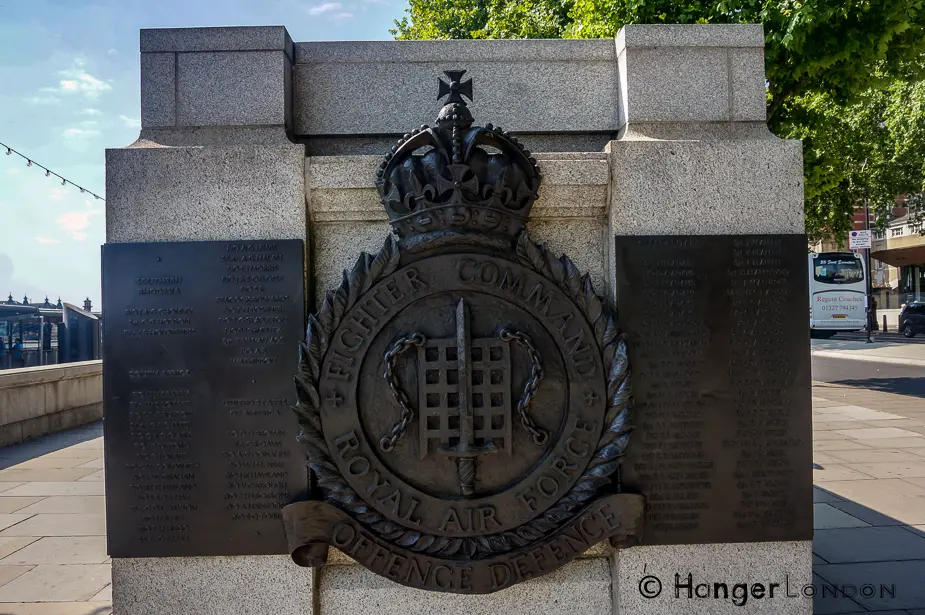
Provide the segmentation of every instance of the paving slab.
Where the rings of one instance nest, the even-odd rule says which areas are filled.
[[[853,528],[851,527],[868,527],[870,524],[826,503],[817,503],[813,505],[814,529]]]
[[[918,436],[916,437],[892,438],[888,438],[877,440],[866,440],[865,442],[870,446],[876,446],[882,448],[902,449],[904,450],[925,449],[925,437]]]
[[[855,518],[859,519],[872,526],[905,526],[903,522],[878,511],[848,500],[842,500],[829,503],[832,507],[844,512]]]
[[[83,449],[76,449],[71,447],[46,454],[46,457],[54,459],[75,459],[87,461],[97,459],[103,456],[102,451]]]
[[[63,537],[44,537],[30,544],[1,560],[0,565],[82,564],[100,564],[105,562],[108,558],[106,546],[106,540],[104,536],[67,536]]]
[[[847,463],[851,464],[860,463],[901,462],[916,461],[921,462],[924,458],[908,450],[892,449],[870,449],[868,450],[833,451],[826,453],[829,457],[840,459],[839,463]]]
[[[23,508],[40,501],[45,498],[38,496],[5,496],[0,495],[0,513],[11,513],[19,511]]]
[[[852,598],[869,611],[919,608],[925,605],[925,585],[922,581],[925,577],[925,559],[916,561],[897,561],[844,564],[830,564],[814,566],[814,572],[830,583],[861,588],[866,585],[873,586],[874,593],[873,597],[864,597],[859,593]]]
[[[82,464],[76,467],[84,468],[99,469],[104,468],[105,457],[99,457],[89,461]]]
[[[837,464],[845,464],[846,461],[838,458],[828,452],[824,452],[814,451],[813,456],[813,463],[818,465]],[[920,460],[923,458],[917,457],[915,458]]]
[[[111,582],[110,565],[74,565],[40,565],[0,587],[0,602],[73,602],[86,601],[93,597]]]
[[[17,524],[0,531],[0,537],[7,536],[72,536],[105,535],[105,517],[98,514],[36,514]]]
[[[72,513],[91,513],[105,515],[105,496],[92,496],[52,496],[41,499],[35,503],[27,506],[17,512],[21,514],[55,513],[59,514]],[[0,504],[4,498],[0,497]]]
[[[18,482],[61,482],[74,481],[94,473],[93,469],[22,469],[11,468],[13,469],[0,470],[0,480]]]
[[[842,498],[824,489],[814,485],[813,490],[813,503],[819,503],[837,501],[842,500]]]
[[[89,482],[42,482],[20,483],[16,484],[13,488],[3,492],[5,495],[44,496],[85,495],[104,495],[105,491],[103,483],[93,481]]]
[[[856,463],[848,464],[849,468],[876,478],[925,478],[925,459],[921,459],[917,461],[901,461],[870,463]]]
[[[826,407],[821,407],[817,404],[813,404],[813,411],[816,413],[825,415],[832,414],[844,415],[845,411],[849,412],[853,410],[867,410],[867,408],[857,406],[841,404],[843,405],[829,405]]]
[[[89,601],[92,602],[100,602],[111,603],[112,599],[112,586],[111,584],[104,588]]]
[[[0,586],[1,586],[11,581],[32,570],[33,566],[24,565],[16,566],[12,565],[8,566],[4,565],[0,565]]]
[[[826,489],[845,499],[862,505],[907,524],[925,524],[925,486],[920,486],[907,482],[915,479],[876,479],[860,481],[855,480],[843,481],[831,481],[824,484]]]
[[[848,437],[843,435],[841,432],[843,430],[835,431],[815,430],[813,433],[814,442],[837,441],[843,441],[848,440]],[[855,431],[858,429],[853,429],[851,431]]]
[[[908,483],[916,486],[921,488],[925,488],[925,478],[917,477],[907,477],[902,480]]]
[[[26,520],[34,515],[26,514],[13,513],[11,514],[0,514],[0,529],[8,528]],[[2,536],[2,532],[0,532],[0,536]]]
[[[813,450],[816,451],[853,450],[869,450],[871,447],[854,440],[844,439],[842,440],[816,441],[813,442]]]
[[[863,608],[859,603],[844,595],[834,592],[827,594],[823,594],[823,588],[827,582],[814,574],[812,584],[814,592],[813,595],[813,611],[814,615],[830,615],[851,613]],[[790,593],[802,593],[803,590],[797,590],[792,587]]]
[[[813,478],[814,482],[821,483],[832,481],[862,480],[873,480],[873,477],[845,465],[832,464],[813,468]]]
[[[844,417],[859,421],[879,421],[895,419],[903,419],[904,417],[899,415],[865,407],[855,406],[846,406],[837,408],[838,412],[825,412],[829,416],[836,415],[839,417]]]
[[[832,417],[826,416],[818,419],[814,416],[813,425],[814,432],[819,431],[827,431],[839,429],[848,429],[861,428],[871,426],[866,423],[861,421],[847,420],[830,420]]]
[[[922,559],[925,564],[925,537],[916,536],[898,526],[874,527],[815,530],[812,550],[831,564],[843,563],[914,560]]]
[[[897,438],[916,437],[920,435],[915,432],[899,428],[891,427],[875,427],[871,428],[865,428],[842,430],[837,430],[835,433],[862,441],[869,440],[891,438]]]
[[[4,469],[16,470],[55,469],[74,469],[84,463],[90,463],[82,458],[74,458],[70,457],[54,458],[47,456],[43,456],[14,463],[5,467]]]
[[[0,481],[0,493],[5,493],[11,489],[22,485],[25,483],[19,482],[4,482]]]
[[[38,540],[39,540],[39,537],[0,537],[0,559],[1,559],[17,551]]]
[[[91,473],[78,479],[79,482],[90,481],[105,481],[105,471],[102,469],[99,470]]]

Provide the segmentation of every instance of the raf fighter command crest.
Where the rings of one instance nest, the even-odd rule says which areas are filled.
[[[472,82],[455,70],[440,82],[439,97],[448,97],[433,127],[423,126],[403,136],[382,161],[375,180],[394,232],[377,255],[362,254],[336,291],[328,292],[318,313],[310,317],[296,380],[299,402],[296,409],[312,475],[311,500],[286,506],[283,513],[293,559],[303,566],[322,566],[330,544],[373,571],[403,585],[456,593],[489,593],[555,570],[603,539],[618,545],[632,544],[641,537],[642,497],[620,493],[617,471],[628,442],[629,374],[625,343],[613,314],[571,262],[532,242],[524,226],[542,181],[536,161],[513,136],[494,126],[476,127],[465,100],[472,100]]]

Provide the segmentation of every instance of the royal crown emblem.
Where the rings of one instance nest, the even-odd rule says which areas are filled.
[[[317,314],[310,316],[296,379],[297,414],[313,480],[309,500],[287,506],[282,510],[294,562],[307,566],[322,566],[332,545],[373,571],[406,586],[457,593],[489,593],[555,570],[603,539],[625,546],[641,538],[642,496],[621,493],[617,471],[628,443],[629,370],[625,343],[612,310],[570,261],[531,241],[525,226],[542,178],[536,161],[516,138],[495,127],[475,127],[465,99],[473,100],[472,80],[462,80],[465,71],[449,71],[439,83],[439,97],[448,97],[433,128],[425,126],[402,137],[379,166],[376,183],[394,232],[375,256],[363,253],[337,289],[327,293]]]
[[[395,233],[402,239],[446,230],[498,233],[514,237],[521,231],[537,196],[541,175],[536,161],[515,137],[492,125],[473,126],[473,119],[464,98],[472,99],[472,80],[461,81],[465,71],[448,71],[449,84],[441,79],[438,98],[448,97],[438,116],[435,127],[423,126],[402,137],[383,160],[377,173],[377,187]]]

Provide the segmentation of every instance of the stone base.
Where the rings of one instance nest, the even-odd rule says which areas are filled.
[[[651,546],[636,547],[620,551],[616,560],[615,581],[615,613],[638,615],[687,615],[693,613],[764,613],[776,615],[811,614],[813,606],[812,599],[800,595],[800,588],[812,581],[812,541],[788,541],[780,542]],[[748,594],[743,597],[744,587],[735,588],[736,584],[747,584]],[[687,587],[689,574],[692,584],[690,598]],[[728,589],[728,599],[722,587],[714,584],[724,584]],[[776,584],[772,598],[770,594],[772,584]]]
[[[493,594],[472,596],[431,592],[405,587],[378,576],[358,565],[327,566],[321,571],[318,585],[320,615],[437,615],[454,612],[467,615],[511,615],[523,613],[533,615],[560,615],[564,613],[580,613],[584,615],[608,615],[612,614],[611,583],[611,562],[604,558],[579,559],[551,574]]]
[[[313,615],[313,570],[295,566],[287,555],[264,556],[145,558],[112,558],[113,613],[120,615]]]
[[[811,615],[813,601],[800,595],[801,588],[811,581],[811,541],[655,546],[636,547],[609,553],[609,549],[592,549],[587,555],[548,575],[490,595],[468,596],[421,591],[392,583],[332,551],[331,562],[317,573],[294,565],[288,556],[200,557],[113,559],[113,603],[115,615],[225,615],[236,613],[255,615],[431,615],[454,612],[470,615],[559,615],[570,612],[585,615],[661,615],[764,613],[776,615]],[[726,584],[728,599],[724,594],[721,584]],[[688,597],[688,574],[692,582]]]

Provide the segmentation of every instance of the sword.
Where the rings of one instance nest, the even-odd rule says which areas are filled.
[[[440,452],[456,459],[457,469],[461,493],[465,496],[470,496],[474,493],[475,473],[475,456],[497,452],[497,448],[492,441],[480,446],[475,446],[474,423],[474,416],[471,399],[471,338],[468,308],[464,300],[460,300],[456,310],[458,382],[458,409],[460,422],[459,431],[459,443],[452,447],[441,447]]]

